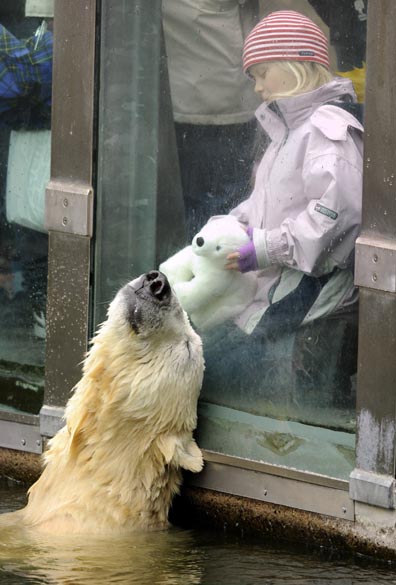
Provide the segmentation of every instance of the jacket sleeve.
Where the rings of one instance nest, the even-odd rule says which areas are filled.
[[[309,274],[319,275],[329,272],[336,266],[343,268],[348,265],[361,224],[362,176],[362,170],[338,155],[329,153],[318,156],[304,165],[303,175],[305,198],[309,201],[305,209],[295,217],[285,219],[278,228],[267,231],[265,236],[266,252],[270,263],[287,265]]]
[[[243,201],[236,207],[232,209],[229,213],[231,215],[237,218],[240,223],[245,225],[249,225],[249,205],[250,201],[249,198],[244,201]]]

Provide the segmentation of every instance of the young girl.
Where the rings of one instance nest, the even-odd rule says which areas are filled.
[[[250,197],[231,212],[245,226],[250,237],[250,243],[229,255],[226,269],[244,272],[255,271],[258,287],[255,299],[236,320],[247,341],[243,344],[235,326],[229,336],[240,353],[239,365],[255,358],[260,359],[269,338],[280,336],[316,319],[351,311],[356,307],[357,295],[353,280],[354,245],[361,223],[363,127],[352,112],[356,98],[351,82],[347,79],[335,77],[330,73],[327,39],[318,27],[308,18],[294,11],[279,11],[271,14],[257,24],[245,41],[243,57],[244,70],[254,81],[256,91],[264,101],[255,114],[270,142],[257,169],[254,188]],[[220,368],[217,332],[207,346],[207,374]],[[237,377],[250,369],[238,367]]]
[[[305,303],[306,313],[299,315],[305,322],[340,310],[356,301],[352,270],[354,246],[361,220],[363,127],[348,109],[356,100],[351,81],[333,77],[329,70],[327,39],[316,25],[303,15],[290,11],[278,11],[265,18],[252,30],[245,43],[243,57],[244,69],[255,81],[255,90],[265,102],[256,111],[257,119],[272,141],[258,166],[254,189],[250,197],[231,212],[246,226],[251,237],[250,244],[230,255],[227,268],[243,271],[258,270],[259,291],[254,308],[250,306],[239,320],[243,328],[252,331],[268,305],[268,290],[278,281],[277,289],[288,278],[288,291],[305,284],[304,274],[323,281],[328,294],[321,294],[320,302],[312,296]],[[307,306],[311,299],[316,305]],[[276,298],[283,295],[278,289]]]

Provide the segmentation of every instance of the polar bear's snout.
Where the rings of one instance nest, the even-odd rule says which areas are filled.
[[[153,298],[151,300],[156,300],[162,304],[166,304],[169,303],[171,295],[171,288],[167,277],[162,273],[158,271],[151,271],[142,275],[132,283],[133,290],[136,296]]]
[[[109,308],[108,314],[109,320],[115,323],[120,321],[124,322],[127,321],[136,334],[141,334],[145,333],[149,336],[153,330],[163,328],[164,326],[165,313],[173,314],[179,318],[182,311],[179,302],[173,293],[168,280],[164,274],[156,270],[153,270],[140,276],[127,284],[119,291]]]
[[[142,276],[145,280],[144,286],[146,286],[154,298],[161,302],[163,302],[170,299],[171,292],[171,288],[167,278],[164,274],[158,271],[152,271]]]

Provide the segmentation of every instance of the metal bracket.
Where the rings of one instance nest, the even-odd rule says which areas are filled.
[[[354,469],[350,476],[350,488],[349,492],[350,498],[356,501],[384,508],[391,509],[395,509],[395,478],[391,476],[377,474],[359,469]]]
[[[0,427],[0,445],[1,447],[15,450],[40,454],[42,453],[42,438],[38,426],[11,421],[3,420],[2,419]]]
[[[355,283],[357,286],[375,289],[386,292],[396,292],[396,241],[376,237],[360,236],[356,242],[356,246],[355,259],[356,263],[355,270]]]
[[[40,435],[47,437],[52,437],[65,425],[64,414],[64,408],[60,407],[44,405],[40,411]]]
[[[91,185],[75,182],[59,181],[49,181],[46,190],[45,223],[48,230],[64,232],[77,235],[92,237],[93,231],[93,190]]]

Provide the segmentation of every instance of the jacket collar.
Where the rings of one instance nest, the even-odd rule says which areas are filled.
[[[288,130],[297,127],[310,117],[315,110],[320,106],[332,101],[346,99],[355,102],[356,98],[352,83],[349,79],[337,77],[328,83],[312,91],[299,95],[281,99],[271,104],[264,103],[260,105],[256,112],[257,119],[271,139],[275,141],[283,139]]]

